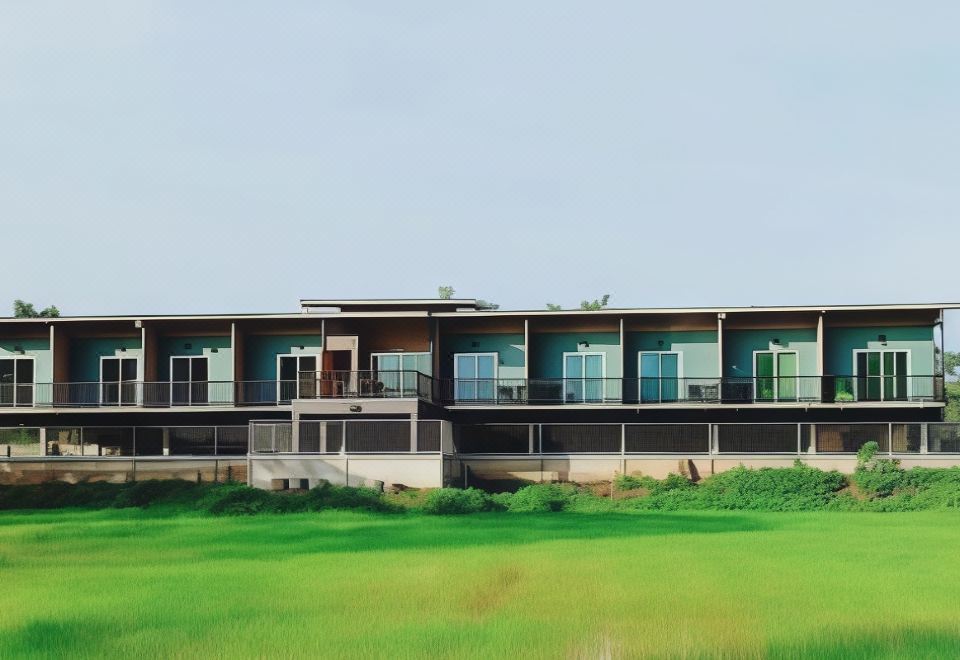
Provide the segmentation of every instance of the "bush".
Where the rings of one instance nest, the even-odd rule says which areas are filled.
[[[461,489],[453,488],[442,488],[429,491],[422,508],[423,512],[435,515],[466,514],[494,510],[497,506],[492,498],[484,491],[474,488]]]
[[[133,507],[145,508],[151,505],[163,503],[196,503],[198,495],[202,492],[200,487],[192,482],[181,480],[147,480],[127,485],[116,493],[113,506],[120,508]]]
[[[652,477],[644,475],[635,475],[617,474],[613,481],[613,489],[620,491],[624,491],[641,489],[645,489],[649,491],[653,490],[659,482]]]
[[[523,487],[518,490],[510,497],[508,502],[504,501],[510,512],[543,512],[562,511],[572,504],[577,495],[577,491],[575,487],[569,484],[536,484]]]
[[[865,494],[882,497],[888,496],[901,489],[906,485],[905,471],[900,468],[899,460],[876,458],[880,446],[876,442],[871,441],[864,444],[858,452],[858,458],[853,479],[858,488]]]
[[[375,512],[386,512],[398,510],[397,508],[386,501],[382,493],[372,488],[339,486],[324,482],[312,489],[306,494],[307,505],[310,510],[337,509],[357,509]]]

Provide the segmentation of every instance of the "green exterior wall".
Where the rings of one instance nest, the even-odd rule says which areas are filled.
[[[724,377],[754,377],[754,351],[781,350],[798,351],[798,360],[799,376],[817,376],[818,349],[817,342],[817,332],[815,328],[804,329],[736,330],[725,331],[723,344],[724,358]],[[773,344],[773,339],[779,339],[779,345]]]
[[[122,338],[113,337],[107,338],[76,338],[71,340],[69,359],[69,365],[70,381],[75,382],[98,382],[100,378],[100,357],[115,357],[142,358],[141,338],[138,336]],[[141,359],[138,370],[138,376],[142,374],[143,366]],[[121,348],[127,349],[122,352]]]
[[[563,352],[605,353],[606,378],[621,378],[621,351],[618,332],[580,332],[578,333],[540,333],[531,336],[531,378],[563,378]],[[590,347],[579,346],[584,340]]]
[[[288,354],[320,355],[322,351],[322,337],[318,335],[247,335],[245,339],[244,356],[244,380],[276,380],[278,376],[277,369],[277,355]]]
[[[34,383],[49,383],[53,381],[53,358],[48,339],[31,338],[29,339],[0,339],[0,358],[9,357],[34,357]],[[14,350],[17,346],[22,347],[24,352],[22,355]]]
[[[638,369],[640,351],[674,351],[682,354],[683,376],[687,378],[717,378],[719,369],[719,349],[716,331],[643,331],[639,332],[626,332],[625,340],[624,378],[637,378],[639,374]]]
[[[227,336],[213,336],[201,337],[163,337],[158,341],[157,370],[158,381],[168,381],[170,377],[170,358],[174,356],[206,356],[208,367],[208,381],[233,381],[233,351],[231,347],[231,339]],[[185,348],[188,343],[192,348]]]
[[[454,374],[453,353],[487,353],[494,352],[498,353],[498,377],[508,379],[523,378],[525,374],[526,354],[523,334],[493,333],[495,334],[461,334],[445,335],[442,340],[442,348],[444,355],[442,370],[442,376],[446,378],[452,378]]]
[[[824,333],[825,355],[824,353],[825,375],[853,375],[853,351],[859,349],[897,349],[910,351],[911,375],[922,376],[934,375],[934,329],[931,325],[919,327],[897,327],[825,328]],[[881,334],[886,335],[887,341],[885,345],[878,340]]]

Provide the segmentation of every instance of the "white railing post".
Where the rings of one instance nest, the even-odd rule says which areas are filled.
[[[797,425],[797,454],[799,457],[802,453],[802,424],[798,423]]]

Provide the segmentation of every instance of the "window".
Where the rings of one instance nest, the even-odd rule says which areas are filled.
[[[454,355],[454,391],[455,401],[466,400],[493,401],[497,374],[498,354],[494,353],[459,353]]]
[[[759,401],[798,401],[798,353],[794,351],[754,351],[754,400]]]
[[[682,375],[682,354],[677,352],[650,351],[640,353],[639,358],[640,390],[640,402],[674,402],[679,399],[680,389],[680,379]]]
[[[172,356],[170,364],[170,396],[172,405],[185,405],[204,404],[208,403],[208,358],[204,356]]]
[[[564,366],[563,372],[564,384],[564,402],[595,402],[604,401],[605,353],[568,352],[563,354]]]
[[[905,400],[909,397],[910,353],[906,350],[885,349],[881,350],[854,350],[854,359],[855,393],[857,400],[870,401]]]
[[[378,390],[382,383],[382,394],[386,396],[416,396],[417,388],[418,372],[428,375],[432,373],[431,352],[395,352],[393,353],[371,353],[371,370],[377,373],[371,374],[371,380],[376,380]]]
[[[34,381],[35,369],[33,357],[14,357],[12,358],[0,358],[0,406],[33,406],[35,385]]]
[[[138,401],[138,357],[101,357],[100,370],[100,400],[102,404],[111,405],[136,405]]]
[[[289,354],[277,356],[277,401],[289,401],[296,399],[316,397],[317,369],[317,355],[300,355]]]

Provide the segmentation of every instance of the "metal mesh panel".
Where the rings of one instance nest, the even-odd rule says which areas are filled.
[[[164,432],[163,428],[137,427],[135,437],[135,454],[138,456],[159,456],[164,455]]]
[[[530,453],[529,440],[530,426],[526,424],[492,424],[490,425],[457,425],[454,430],[454,440],[457,451],[461,453]]]
[[[41,454],[40,433],[40,428],[23,428],[0,428],[0,457],[13,456],[37,456]]]
[[[252,451],[256,453],[265,453],[288,452],[292,451],[292,423],[256,423],[251,425],[252,442]]]
[[[215,454],[214,439],[214,427],[171,427],[169,431],[169,454],[174,456],[181,455],[211,455]]]
[[[439,452],[441,449],[441,423],[437,421],[427,420],[422,420],[417,422],[417,451],[422,452]]]
[[[217,455],[245,455],[247,452],[248,440],[248,428],[245,426],[222,426],[217,427],[216,450]]]
[[[724,424],[718,426],[718,452],[723,453],[796,453],[798,449],[798,428],[796,424]]]
[[[630,453],[705,453],[709,451],[709,425],[705,424],[626,424],[625,429],[625,452]]]
[[[346,444],[347,452],[410,452],[410,432],[411,426],[409,421],[396,421],[376,420],[378,421],[349,422],[345,424]]]
[[[934,453],[960,453],[960,424],[952,423],[946,423],[942,424],[930,424],[928,427],[928,451]]]
[[[100,427],[96,428],[84,427],[82,432],[84,456],[133,456],[134,432],[133,427]]]
[[[47,428],[46,439],[47,446],[46,450],[46,454],[50,456],[77,456],[82,455],[81,430],[79,427],[55,427],[53,428]]]
[[[542,453],[619,453],[621,449],[621,425],[577,424],[561,425],[543,424],[541,428]]]
[[[921,444],[922,432],[922,424],[892,424],[892,451],[896,453],[919,453]]]
[[[866,442],[873,441],[877,442],[881,451],[889,451],[889,430],[887,424],[817,424],[817,453],[856,453]]]

